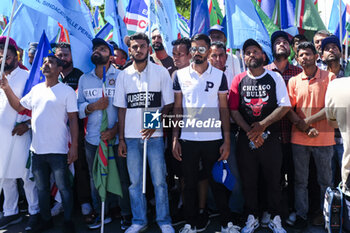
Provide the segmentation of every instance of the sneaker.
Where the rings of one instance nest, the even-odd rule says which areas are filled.
[[[26,226],[25,229],[25,231],[30,232],[35,229],[35,228],[40,222],[40,213],[38,213],[34,215],[30,215]]]
[[[165,225],[161,225],[160,228],[162,233],[175,233],[175,231],[171,224],[163,224]]]
[[[54,217],[52,216],[56,216],[58,215],[64,211],[62,204],[63,203],[55,202],[54,205],[51,210],[51,216]]]
[[[196,227],[196,231],[199,232],[205,231],[210,223],[209,216],[206,210],[202,209],[201,209],[198,217],[198,221]]]
[[[62,233],[73,233],[77,232],[75,230],[75,226],[73,222],[71,221],[67,221],[69,222],[64,222],[62,230]]]
[[[128,229],[131,226],[132,222],[131,223],[132,216],[130,215],[126,216],[122,216],[121,219],[121,223],[120,221],[121,227],[121,229],[124,230]]]
[[[261,226],[265,228],[268,227],[269,224],[271,220],[271,215],[266,211],[264,211],[260,222]]]
[[[286,223],[290,226],[294,226],[296,219],[296,214],[297,213],[293,212],[289,215],[288,219],[286,219]]]
[[[0,219],[0,229],[3,229],[11,225],[17,224],[18,223],[22,221],[22,217],[18,214],[14,214],[16,215],[4,216]]]
[[[213,218],[219,216],[220,214],[218,210],[209,209],[207,210],[209,217],[209,218]]]
[[[296,218],[296,220],[293,226],[296,229],[302,229],[307,227],[308,223],[306,219],[304,219],[301,217],[297,215]]]
[[[96,229],[101,227],[101,217],[99,216],[97,216],[92,224],[89,224],[88,227],[90,229]],[[109,223],[112,222],[112,218],[109,216],[105,216],[104,221],[104,225]]]
[[[125,232],[126,233],[137,233],[145,231],[147,229],[147,225],[132,224]]]
[[[271,230],[275,233],[286,233],[286,230],[282,227],[281,220],[280,216],[278,215],[277,215],[270,221],[269,225],[268,225]]]
[[[259,226],[259,219],[254,217],[253,215],[249,215],[247,219],[245,227],[242,229],[241,233],[253,233]]]
[[[221,233],[239,233],[241,228],[238,226],[232,224],[234,223],[230,222],[229,222],[227,226],[228,227],[221,227]]]
[[[180,229],[179,233],[195,233],[197,232],[196,228],[191,228],[191,225],[189,224],[185,224],[185,226],[181,229]]]

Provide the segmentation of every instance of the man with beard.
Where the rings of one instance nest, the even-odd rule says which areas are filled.
[[[64,62],[64,64],[63,69],[60,75],[59,80],[73,88],[75,90],[77,90],[79,78],[83,75],[82,71],[78,69],[73,67],[71,48],[70,44],[63,42],[61,42],[55,45],[55,55]]]
[[[27,198],[28,205],[28,209],[30,216],[26,230],[32,230],[39,221],[39,208],[37,190],[34,182],[29,179],[26,175],[27,170],[26,165],[28,158],[30,142],[30,131],[31,125],[29,120],[16,124],[17,119],[17,114],[16,110],[12,108],[3,90],[1,88],[0,93],[0,147],[2,148],[0,156],[0,180],[4,179],[3,184],[4,198],[3,209],[4,215],[0,220],[0,229],[4,229],[10,225],[20,222],[22,218],[19,214],[18,205],[18,201],[19,195],[17,187],[17,178],[21,178],[24,183],[23,187]],[[10,86],[18,98],[22,97],[23,92],[29,73],[18,66],[17,51],[17,46],[14,40],[10,37],[9,43],[4,71]],[[0,62],[3,60],[4,44],[0,44]],[[12,154],[9,154],[10,143],[14,141]],[[9,160],[11,162],[5,162]]]
[[[344,77],[345,61],[342,66],[340,63],[340,59],[342,55],[341,50],[339,39],[335,36],[331,36],[326,38],[322,42],[322,57],[327,65],[327,71],[334,73],[336,76],[336,78],[340,78]],[[339,129],[335,129],[335,139],[336,145],[333,146],[334,153],[332,161],[332,183],[336,186],[335,182],[340,178],[336,179],[335,178],[337,166],[339,170],[342,166],[342,158],[344,150],[343,145],[343,141]]]
[[[191,46],[190,50],[192,57],[192,62],[189,66],[179,70],[174,75],[174,82],[173,87],[175,94],[175,98],[174,113],[176,122],[185,121],[185,126],[181,128],[181,136],[178,123],[173,131],[173,156],[182,163],[182,169],[184,177],[184,206],[186,223],[184,227],[180,232],[185,233],[192,233],[197,231],[198,224],[200,223],[197,197],[199,174],[199,164],[201,160],[206,178],[207,176],[215,198],[217,207],[220,212],[221,232],[226,233],[235,233],[239,232],[239,227],[235,226],[231,221],[228,205],[229,192],[224,185],[215,182],[211,174],[211,170],[216,161],[226,160],[229,156],[230,150],[229,113],[227,107],[227,83],[225,74],[211,65],[207,60],[210,53],[211,53],[209,37],[203,34],[198,34],[191,38]],[[210,120],[220,122],[219,127],[217,125],[205,128],[195,126],[191,127],[188,122],[195,121],[199,123],[204,122]],[[222,133],[221,126],[224,128]]]
[[[291,52],[289,40],[287,33],[283,31],[275,31],[271,36],[271,42],[274,60],[273,62],[265,67],[268,70],[274,71],[280,74],[284,80],[286,85],[287,85],[290,78],[297,75],[302,72],[302,69],[293,65],[289,64],[288,58]],[[285,183],[288,182],[288,206],[292,211],[294,208],[294,170],[292,157],[292,153],[290,141],[291,133],[291,123],[285,116],[280,122],[282,145],[283,162],[282,163],[282,178]],[[269,214],[264,211],[261,222],[262,226],[267,226],[269,222],[270,218]],[[287,180],[285,180],[285,175],[287,175]]]
[[[94,183],[93,176],[93,164],[100,139],[105,140],[110,140],[116,138],[115,144],[113,147],[115,155],[117,155],[118,141],[118,113],[117,108],[113,106],[112,102],[115,95],[115,84],[120,71],[111,65],[113,58],[114,52],[111,44],[99,38],[92,39],[93,48],[93,52],[91,56],[91,60],[95,67],[91,72],[85,74],[80,78],[78,88],[78,99],[79,115],[81,119],[87,118],[85,142],[85,150],[86,158],[90,175],[90,184],[94,210],[98,213],[94,223],[87,225],[91,229],[98,229],[101,225],[101,202],[100,197]],[[123,196],[120,202],[122,218],[121,228],[124,230],[130,225],[131,216],[129,194],[128,190],[129,182],[126,166],[126,161],[122,158],[116,158],[118,170],[122,188]],[[101,112],[106,109],[108,117],[108,129],[103,132],[100,132],[103,114]],[[113,194],[108,194],[106,202],[106,212],[108,212],[109,204],[114,197]],[[113,220],[108,214],[104,220],[105,225]],[[105,82],[103,83],[103,70],[105,67]],[[103,96],[103,85],[105,86],[105,92]]]
[[[56,57],[52,55],[43,59],[42,72],[45,76],[45,82],[35,85],[23,98],[19,99],[15,94],[4,77],[0,82],[0,86],[4,91],[11,106],[18,112],[24,111],[25,109],[32,110],[31,124],[33,129],[32,136],[31,151],[33,152],[32,161],[32,171],[38,192],[41,220],[35,227],[35,232],[40,232],[53,227],[53,222],[50,210],[50,190],[49,183],[51,170],[54,176],[57,186],[63,200],[64,218],[63,232],[75,233],[74,224],[72,221],[73,203],[73,194],[69,180],[69,171],[68,166],[77,159],[78,147],[78,130],[76,93],[69,87],[59,82],[58,79],[59,74],[62,70],[63,62]],[[71,137],[71,146],[68,148],[69,136],[69,132]],[[69,121],[69,128],[66,126]]]
[[[308,189],[309,165],[311,154],[315,162],[317,174],[317,180],[320,187],[321,205],[323,208],[324,196],[327,187],[331,186],[331,161],[333,154],[334,136],[334,132],[331,127],[327,124],[325,112],[325,94],[327,89],[328,83],[335,78],[335,74],[319,69],[315,63],[318,57],[315,47],[311,42],[303,42],[298,46],[297,57],[299,63],[303,68],[303,72],[298,75],[291,78],[288,83],[288,91],[292,107],[296,109],[288,113],[290,118],[293,123],[291,138],[294,165],[295,171],[295,200],[296,220],[293,226],[298,229],[307,227],[308,201]]]
[[[280,182],[282,159],[282,153],[279,136],[280,129],[278,121],[290,110],[290,103],[285,83],[279,73],[264,69],[263,63],[266,58],[260,45],[254,39],[249,39],[243,44],[244,60],[248,70],[234,77],[229,94],[229,104],[231,111],[231,115],[240,128],[237,141],[237,161],[240,172],[245,202],[244,207],[247,218],[246,226],[242,229],[241,233],[250,233],[255,231],[259,225],[259,217],[258,186],[260,173],[266,182],[267,202],[267,210],[271,215],[271,219],[268,225],[275,233],[286,233],[281,224],[280,211],[281,192],[280,187]]]
[[[318,57],[316,61],[316,65],[321,69],[324,70],[328,69],[325,67],[327,67],[326,63],[322,60],[321,55],[322,57],[322,42],[323,40],[331,35],[328,31],[325,30],[321,30],[316,32],[313,38],[313,43],[318,54]]]
[[[171,108],[174,98],[171,88],[171,79],[167,70],[163,67],[148,61],[149,49],[149,38],[143,33],[136,33],[130,37],[130,42],[129,53],[133,60],[133,64],[129,66],[119,74],[115,87],[116,91],[113,104],[118,108],[119,130],[120,143],[118,148],[119,156],[126,158],[131,184],[129,189],[133,219],[132,224],[125,233],[135,233],[143,231],[147,228],[147,203],[145,195],[142,193],[143,177],[143,171],[142,158],[145,139],[147,139],[147,159],[154,189],[156,206],[156,220],[163,233],[173,233],[174,229],[171,225],[171,220],[169,210],[168,190],[166,180],[166,168],[164,156],[164,147],[163,134],[160,124],[160,119],[162,114],[167,114]],[[149,112],[150,121],[148,125],[144,119],[146,102],[148,102],[147,112]]]
[[[158,29],[154,29],[152,32],[152,36],[151,39],[152,46],[155,52],[156,53],[152,54],[152,57],[156,63],[161,65],[165,67],[169,72],[169,73],[171,76],[176,69],[176,68],[174,64],[173,58],[170,57],[165,50],[163,43],[162,37]]]

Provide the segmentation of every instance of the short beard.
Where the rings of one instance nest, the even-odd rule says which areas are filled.
[[[341,63],[340,62],[340,57],[337,57],[337,56],[333,58],[327,58],[326,57],[325,62],[327,65],[337,62]]]
[[[207,57],[205,57],[202,59],[201,59],[194,57],[193,60],[194,63],[197,64],[203,64],[206,60],[207,62]]]
[[[4,71],[12,71],[15,67],[15,61],[11,62],[13,63],[7,64],[5,63]]]
[[[68,62],[64,62],[63,69],[66,69],[72,66],[72,61]]]
[[[95,65],[103,65],[108,63],[109,57],[110,56],[103,57],[100,55],[92,55],[91,58],[92,63]]]
[[[156,43],[151,46],[153,47],[155,51],[160,51],[164,50],[164,47],[162,43]]]
[[[261,59],[256,59],[256,63],[250,64],[249,63],[247,64],[248,68],[252,68],[255,69],[263,65],[264,60],[262,59],[264,58],[259,58]]]
[[[274,50],[273,55],[273,57],[278,61],[284,60],[289,58],[290,52],[283,53],[277,54]]]
[[[148,58],[148,52],[147,54],[144,58],[140,59],[135,59],[137,58],[133,57],[134,62],[137,64],[139,64],[145,62]]]

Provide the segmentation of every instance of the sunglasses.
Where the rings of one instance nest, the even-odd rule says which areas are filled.
[[[194,54],[195,53],[198,51],[199,53],[204,54],[206,53],[207,49],[206,47],[191,47],[190,49],[190,53]]]

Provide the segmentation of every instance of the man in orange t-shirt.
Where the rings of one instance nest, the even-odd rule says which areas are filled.
[[[290,111],[289,116],[293,124],[291,139],[295,172],[295,207],[297,215],[296,221],[293,227],[301,229],[307,226],[308,200],[308,187],[309,165],[310,157],[312,155],[316,163],[318,181],[321,189],[321,206],[323,206],[323,198],[327,187],[331,185],[332,172],[331,169],[331,161],[333,153],[334,137],[334,131],[327,123],[325,112],[325,95],[329,82],[335,78],[335,74],[318,69],[314,61],[319,57],[313,44],[309,42],[303,42],[298,46],[297,57],[299,63],[303,68],[303,72],[298,75],[291,78],[288,83],[288,91],[292,107],[295,111]]]

